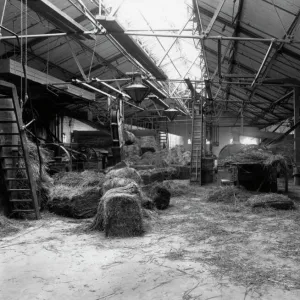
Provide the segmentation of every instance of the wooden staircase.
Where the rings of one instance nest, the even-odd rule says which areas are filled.
[[[193,108],[193,115],[192,134],[192,138],[191,165],[190,169],[191,173],[190,182],[194,182],[199,183],[201,184],[202,156],[203,143],[203,139],[202,135],[203,131],[203,118],[201,114],[199,114],[199,110],[195,111],[194,106]]]
[[[16,88],[13,84],[0,80],[0,174],[3,179],[3,183],[5,188],[4,192],[7,200],[4,204],[4,208],[7,215],[12,216],[27,213],[34,213],[36,219],[40,219],[39,205],[37,197],[36,186],[33,177],[29,159],[29,153],[27,145],[26,135],[24,130],[25,128],[22,121],[22,116]],[[12,125],[16,123],[16,127]]]

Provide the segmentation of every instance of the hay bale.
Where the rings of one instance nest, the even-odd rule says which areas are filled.
[[[146,195],[152,200],[154,204],[157,209],[162,210],[168,208],[170,202],[171,194],[169,190],[165,187],[164,183],[155,183],[153,184],[147,185],[142,187],[142,192]]]
[[[131,167],[136,164],[136,162],[140,161],[140,159],[141,159],[139,155],[135,155],[128,157],[124,159],[124,160],[129,167]]]
[[[137,196],[142,206],[143,207],[147,209],[152,209],[154,208],[154,204],[152,200],[145,194],[141,188],[137,183],[133,181],[128,184],[123,186],[119,186],[106,191],[106,193],[113,193],[132,194]]]
[[[125,237],[138,236],[142,235],[144,231],[142,215],[141,200],[136,188],[137,184],[129,184],[128,186],[124,187],[115,188],[108,191],[105,194],[100,200],[96,216],[90,227],[91,230],[104,230],[106,237],[110,236]]]
[[[209,202],[217,202],[230,203],[243,202],[247,201],[251,194],[245,190],[243,189],[238,188],[234,186],[226,186],[222,187],[217,187],[212,190],[209,190],[205,196],[204,199]]]
[[[157,141],[154,136],[143,136],[141,137],[140,138],[140,142],[142,153],[149,152],[149,151],[153,152],[158,151],[158,145]]]
[[[136,143],[137,141],[137,140],[135,136],[132,132],[125,130],[123,132],[123,138],[126,146],[127,145],[131,145]]]
[[[132,157],[136,155],[139,156],[141,152],[141,149],[139,145],[138,144],[134,144],[132,145],[124,145],[122,149],[123,149],[123,151],[125,159]]]
[[[131,183],[135,183],[135,181],[133,179],[129,178],[121,178],[117,177],[115,178],[110,179],[106,181],[105,181],[102,187],[103,194],[104,194],[108,191],[114,188],[119,187],[124,187]]]
[[[246,203],[248,205],[252,207],[253,208],[260,208],[258,207],[265,208],[271,208],[280,209],[284,210],[295,209],[295,205],[293,201],[289,198],[287,196],[273,193],[268,194],[256,195],[255,195],[248,199]]]
[[[182,156],[179,161],[179,163],[183,166],[185,166],[190,165],[191,161],[191,152],[189,151],[185,151],[182,155]]]
[[[152,197],[151,197],[157,209],[162,210],[167,209],[169,206],[170,202],[171,194],[165,187],[156,186],[152,189],[151,193]]]
[[[102,186],[103,183],[105,179],[105,175],[102,173],[90,170],[85,170],[87,171],[79,172],[62,172],[58,173],[53,176],[54,181],[54,185],[58,184],[60,185],[64,185],[70,187],[75,187],[80,186],[84,187],[91,186]]]
[[[100,187],[96,186],[77,186],[77,187],[62,185],[55,185],[50,192],[50,199],[47,204],[49,211],[53,212],[59,215],[80,219],[83,218],[88,218],[92,217],[96,215],[97,211],[98,204],[102,195],[102,191]]]
[[[168,167],[166,168],[158,168],[146,170],[139,170],[139,173],[144,183],[145,184],[149,184],[155,182],[161,182],[165,180],[175,179],[178,177],[177,170],[176,168]]]
[[[138,172],[135,169],[128,167],[124,168],[115,170],[111,170],[110,172],[105,175],[105,181],[115,178],[127,178],[132,179],[138,184],[140,184],[142,181],[141,177]]]
[[[156,167],[152,165],[132,165],[131,167],[137,170],[148,170],[153,169]]]

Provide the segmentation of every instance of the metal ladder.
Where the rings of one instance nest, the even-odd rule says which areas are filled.
[[[161,123],[157,129],[157,137],[158,141],[157,141],[160,147],[160,149],[163,149],[165,145],[166,150],[167,149],[169,148],[168,141],[168,129],[167,120],[165,123]]]
[[[7,215],[12,216],[21,213],[34,213],[36,219],[40,219],[40,214],[35,182],[33,177],[29,159],[29,154],[26,137],[23,124],[21,110],[15,85],[0,80],[0,111],[3,114],[7,113],[9,115],[14,117],[7,120],[0,116],[0,171],[5,189],[4,191],[7,201],[4,206]],[[5,107],[1,102],[5,98]],[[13,124],[16,124],[15,130],[13,132]],[[8,129],[4,127],[10,126],[12,127]]]
[[[203,129],[203,119],[201,114],[195,113],[194,105],[193,104],[193,108],[192,141],[191,161],[190,174],[190,182],[197,182],[201,184],[202,156],[203,143],[202,139]]]

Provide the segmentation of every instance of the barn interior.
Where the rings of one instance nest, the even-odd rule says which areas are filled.
[[[300,299],[300,94],[300,0],[4,0],[0,0],[0,293],[6,300],[45,299],[185,299],[287,299]]]

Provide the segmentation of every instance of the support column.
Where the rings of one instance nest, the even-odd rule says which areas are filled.
[[[300,185],[300,134],[300,127],[298,126],[297,126],[294,131],[294,160],[295,164],[294,177],[294,184],[298,186]],[[294,124],[295,124],[299,121],[300,117],[300,88],[298,88],[300,87],[294,88]]]

